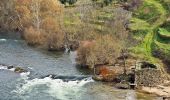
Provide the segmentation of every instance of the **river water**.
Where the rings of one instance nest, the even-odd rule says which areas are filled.
[[[0,80],[0,100],[161,100],[160,98],[147,94],[139,93],[133,90],[121,90],[114,88],[111,83],[95,82],[91,77],[90,72],[84,69],[79,68],[75,66],[75,52],[68,53],[58,52],[50,52],[41,49],[29,47],[24,41],[20,39],[19,35],[11,33],[0,33],[0,65]],[[25,73],[15,73],[12,69],[8,70],[5,65],[11,65],[21,67],[25,69],[29,71]]]

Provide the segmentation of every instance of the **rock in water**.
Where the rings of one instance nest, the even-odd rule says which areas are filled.
[[[19,67],[16,67],[14,71],[14,72],[19,73],[27,72],[25,70]]]
[[[14,66],[7,66],[8,69],[10,69],[14,68]]]

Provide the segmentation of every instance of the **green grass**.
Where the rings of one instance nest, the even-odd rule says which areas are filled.
[[[137,17],[137,19],[134,18],[137,24],[138,23],[140,25],[140,23],[143,23],[143,25],[139,26],[134,27],[134,29],[141,30],[141,29],[144,30],[148,30],[147,33],[144,38],[142,42],[142,43],[135,47],[133,49],[134,52],[142,57],[142,58],[154,63],[159,62],[156,58],[152,56],[152,52],[154,48],[153,49],[155,42],[154,44],[155,40],[155,35],[157,35],[157,33],[155,33],[155,30],[158,30],[156,29],[165,22],[166,18],[166,14],[167,14],[165,9],[164,8],[160,3],[159,1],[155,0],[144,0],[144,6],[140,8],[137,12],[138,12],[135,17]],[[149,14],[144,14],[147,13],[143,10],[145,9],[148,8],[151,13]],[[154,17],[154,21],[153,19]],[[140,10],[142,11],[139,11]]]
[[[163,51],[165,54],[170,53],[170,44],[160,43],[162,42],[155,41],[155,45],[157,49],[159,49],[163,50]]]
[[[140,41],[140,44],[135,47],[134,47],[131,49],[134,53],[138,55],[142,58],[152,62],[158,62],[158,59],[154,58],[152,54],[153,50],[159,48],[164,48],[168,53],[169,47],[163,47],[165,46],[169,46],[168,42],[164,39],[158,36],[158,33],[165,34],[169,33],[164,31],[166,30],[160,30],[159,32],[157,31],[165,22],[167,18],[168,10],[165,6],[166,5],[165,0],[164,1],[160,0],[142,0],[144,1],[144,3],[138,10],[137,9],[133,15],[133,17],[130,22],[131,22],[131,25],[129,27],[133,35],[136,40]],[[104,21],[107,20],[108,20],[114,17],[113,11],[115,8],[114,6],[110,5],[101,9],[98,8],[94,10],[92,14],[89,16],[93,16],[93,18],[89,19],[88,25],[92,25],[95,31],[96,29],[97,31],[95,32],[103,33],[101,32],[108,33],[109,28],[111,27],[104,26]],[[77,17],[77,19],[69,18],[65,18],[65,26],[70,27],[75,26],[73,25],[78,25],[82,22],[79,21],[80,14],[78,12],[75,16]],[[73,7],[71,8],[66,8],[68,11],[69,13],[70,11],[69,9],[75,10],[79,8]],[[164,27],[168,32],[170,29],[169,25],[165,28],[163,25],[163,29]],[[100,0],[98,1],[101,2]],[[75,31],[74,29],[73,32]],[[110,30],[113,31],[115,30]],[[166,0],[168,1],[170,0]]]
[[[131,19],[131,23],[129,27],[129,28],[134,31],[135,30],[149,30],[151,26],[151,25],[144,20],[137,18],[133,18]]]
[[[161,38],[164,39],[170,39],[170,32],[167,30],[163,28],[159,28],[159,31],[158,32]]]
[[[136,17],[140,19],[144,20],[149,23],[152,24],[159,19],[162,14],[166,12],[163,11],[165,11],[161,4],[155,0],[144,0],[144,2],[142,6],[136,11],[135,16]]]

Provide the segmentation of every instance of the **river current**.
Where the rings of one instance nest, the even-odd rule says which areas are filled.
[[[75,66],[75,58],[76,52],[64,53],[66,52],[49,52],[45,50],[36,48],[29,47],[25,42],[25,41],[20,39],[18,33],[1,33],[0,36],[0,100],[161,100],[160,98],[151,95],[139,93],[133,90],[121,90],[114,88],[113,84],[110,83],[96,82],[91,78],[90,72],[85,69],[80,68]],[[8,70],[6,65],[11,65],[15,66],[20,67],[27,70],[29,72],[21,73],[15,73],[13,69]]]

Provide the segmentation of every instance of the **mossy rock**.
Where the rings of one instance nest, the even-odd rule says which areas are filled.
[[[159,29],[158,33],[160,37],[166,39],[170,39],[170,32],[163,28],[159,28]]]
[[[14,71],[14,72],[18,73],[22,73],[27,71],[22,68],[18,67],[16,67]]]

